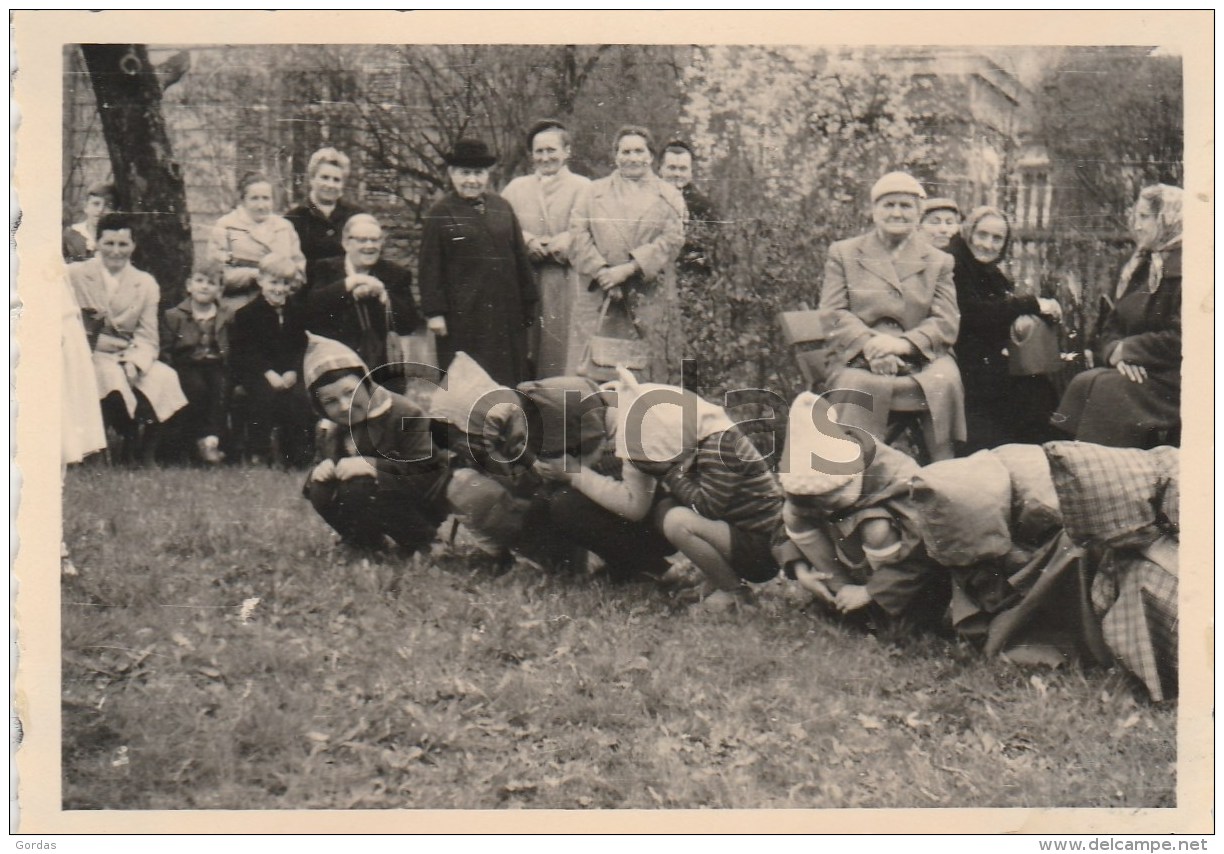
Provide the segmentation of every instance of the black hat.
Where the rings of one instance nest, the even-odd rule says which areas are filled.
[[[458,140],[449,154],[445,155],[444,159],[447,166],[467,168],[488,168],[497,162],[497,157],[490,152],[485,141],[467,138]]]
[[[551,118],[543,118],[534,123],[528,130],[526,136],[526,146],[529,153],[532,149],[535,136],[546,130],[554,129],[564,131],[568,130],[561,121]]]

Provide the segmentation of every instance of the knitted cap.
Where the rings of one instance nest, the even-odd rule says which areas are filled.
[[[643,462],[662,462],[676,459],[684,452],[693,450],[699,441],[715,433],[730,429],[735,425],[722,408],[706,401],[695,393],[678,387],[651,383],[639,383],[629,370],[618,366],[620,381],[618,385],[616,455],[622,459]],[[647,396],[646,400],[635,406],[635,402]]]
[[[922,209],[923,216],[934,211],[943,210],[950,210],[960,216],[961,214],[959,207],[956,201],[950,198],[941,197],[927,199],[923,202]]]
[[[825,425],[837,429],[829,412],[831,404],[811,391],[801,393],[791,405],[779,479],[785,492],[794,495],[823,495],[853,480],[861,472],[835,473],[823,470],[829,468],[844,468],[860,459],[863,453],[862,447],[848,433],[842,438],[825,434],[817,427],[817,416]],[[822,466],[822,460],[834,464]]]
[[[871,190],[871,200],[873,204],[882,196],[895,193],[902,193],[916,196],[920,199],[926,199],[926,193],[921,184],[912,176],[905,172],[895,171],[886,174],[875,183]]]
[[[307,390],[324,374],[330,371],[342,369],[357,369],[364,375],[369,373],[369,369],[356,352],[340,342],[308,332],[306,349],[303,364],[303,377]]]

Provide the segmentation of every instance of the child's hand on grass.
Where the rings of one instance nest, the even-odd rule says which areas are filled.
[[[806,561],[796,561],[793,565],[794,574],[796,579],[803,587],[811,592],[825,604],[831,606],[835,606],[835,596],[824,583],[834,577],[829,572],[815,569]]]
[[[841,587],[835,598],[834,603],[838,609],[845,613],[861,609],[871,603],[871,598],[864,585],[848,585]]]

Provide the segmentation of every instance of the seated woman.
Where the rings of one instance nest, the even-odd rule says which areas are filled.
[[[65,261],[71,263],[88,260],[93,257],[96,250],[98,220],[114,207],[114,187],[110,183],[99,183],[91,184],[87,189],[83,205],[84,219],[64,229],[62,240],[62,250]]]
[[[1106,366],[1077,374],[1065,393],[1051,423],[1078,440],[1117,447],[1147,448],[1157,444],[1178,444],[1180,424],[1182,188],[1156,184],[1141,190],[1132,219],[1137,251],[1122,269],[1115,295],[1115,303],[1104,324],[1098,348],[1098,362]]]
[[[948,573],[926,554],[917,509],[909,497],[910,480],[920,469],[913,459],[879,442],[872,449],[849,438],[831,437],[816,424],[818,419],[829,425],[828,403],[810,392],[801,393],[792,406],[779,480],[786,497],[783,514],[786,537],[773,551],[784,571],[828,606],[847,614],[869,607],[893,619],[907,618],[928,625],[939,624],[951,593]]]
[[[931,245],[942,251],[947,251],[952,238],[961,230],[961,212],[955,200],[947,198],[932,198],[924,200],[922,207],[921,228]]]
[[[158,360],[160,343],[158,327],[159,286],[152,276],[131,266],[130,259],[136,245],[131,221],[125,214],[111,213],[98,220],[98,253],[95,258],[67,266],[69,281],[89,327],[93,329],[92,358],[104,419],[124,440],[124,453],[134,452],[142,423],[147,425],[142,449],[145,460],[151,462],[155,444],[156,427],[188,403],[174,370]]]
[[[861,236],[835,243],[830,247],[819,304],[832,319],[831,345],[836,355],[836,366],[828,382],[829,389],[846,389],[871,394],[870,404],[839,406],[839,423],[868,430],[877,440],[884,441],[899,376],[913,377],[927,407],[926,444],[933,459],[951,456],[953,443],[965,439],[964,393],[957,364],[950,354],[958,332],[960,318],[952,276],[953,260],[916,235],[924,190],[915,178],[905,173],[895,172],[883,176],[871,189],[873,230]]]
[[[1025,316],[1035,323],[1038,315],[1056,322],[1061,316],[1061,308],[1057,300],[1015,294],[1013,284],[998,266],[1006,256],[1012,230],[1005,213],[994,207],[978,207],[968,216],[960,233],[950,239],[947,250],[955,258],[954,279],[961,320],[956,352],[964,386],[968,440],[966,453],[1014,442],[1038,444],[1048,439],[1048,420],[1058,399],[1050,375],[1012,376],[1005,350],[1009,347],[1013,323]]]
[[[266,255],[274,253],[290,257],[298,270],[300,279],[305,273],[305,260],[297,233],[288,220],[273,213],[274,191],[271,181],[260,172],[250,172],[243,176],[238,187],[239,203],[237,207],[217,220],[208,244],[208,256],[223,266],[223,306],[232,313],[258,296],[259,261]]]
[[[780,531],[783,496],[777,480],[758,451],[721,408],[677,387],[638,383],[628,371],[620,369],[619,405],[626,428],[618,436],[618,453],[636,470],[657,478],[664,494],[652,513],[654,524],[674,547],[700,569],[705,578],[703,609],[721,610],[752,601],[751,591],[743,582],[763,583],[775,577],[778,568],[771,553],[772,539]],[[639,422],[641,443],[633,442]]]

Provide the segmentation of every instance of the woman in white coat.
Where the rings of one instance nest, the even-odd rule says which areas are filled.
[[[544,119],[532,126],[527,133],[527,147],[534,165],[534,173],[510,181],[501,194],[511,205],[519,221],[532,265],[536,272],[539,297],[539,316],[533,330],[533,347],[536,376],[540,378],[575,374],[583,349],[570,346],[571,313],[578,294],[578,281],[570,260],[571,236],[570,232],[571,216],[578,197],[591,183],[589,179],[570,172],[566,164],[570,155],[570,136],[564,125],[553,119]]]

